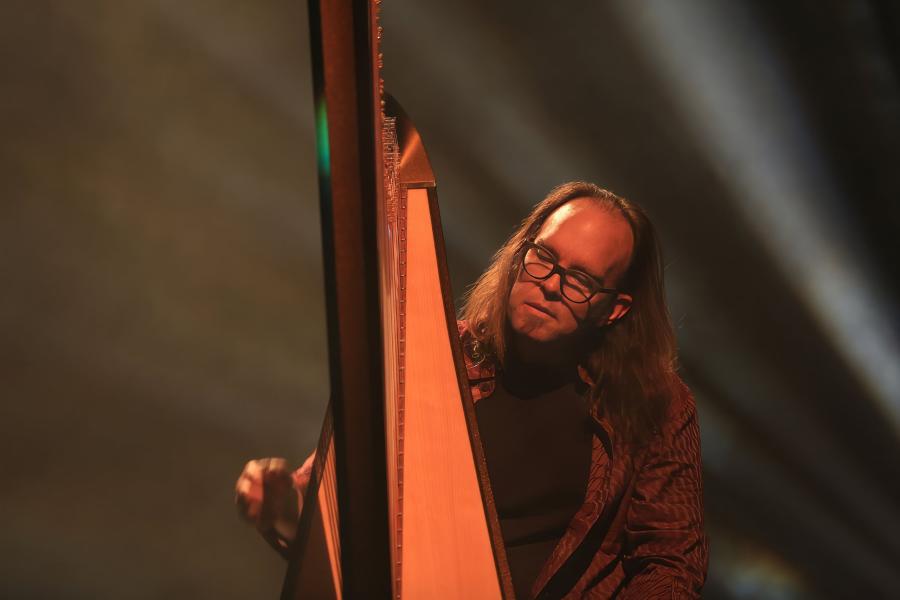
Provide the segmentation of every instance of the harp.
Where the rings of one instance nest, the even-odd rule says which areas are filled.
[[[444,598],[511,599],[513,592],[476,427],[450,293],[434,178],[418,133],[398,105],[385,95],[381,77],[379,3],[365,0],[309,0],[328,316],[331,397],[281,598]]]

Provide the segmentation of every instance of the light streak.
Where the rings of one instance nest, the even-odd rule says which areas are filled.
[[[863,245],[843,208],[850,204],[834,183],[784,71],[749,11],[740,4],[704,0],[693,2],[617,2],[617,7],[656,66],[713,167],[731,188],[739,210],[799,296],[806,302],[818,323],[895,429],[900,433],[900,344],[894,326],[895,314],[863,249]]]

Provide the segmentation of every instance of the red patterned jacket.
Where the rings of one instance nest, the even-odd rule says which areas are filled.
[[[682,599],[699,598],[706,575],[708,560],[708,540],[703,527],[702,489],[699,428],[694,399],[687,387],[683,386],[682,393],[672,400],[665,423],[650,444],[635,454],[616,435],[609,422],[594,409],[591,414],[595,427],[590,471],[585,500],[540,572],[532,588],[532,596],[538,599]],[[460,329],[472,397],[476,403],[494,393],[496,366],[474,352],[471,335],[461,322]],[[313,465],[311,458],[293,474],[297,488],[305,489]]]

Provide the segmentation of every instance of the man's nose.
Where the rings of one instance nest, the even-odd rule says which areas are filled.
[[[557,297],[561,295],[562,274],[557,271],[553,273],[548,277],[541,281],[541,286],[545,293],[545,294]]]

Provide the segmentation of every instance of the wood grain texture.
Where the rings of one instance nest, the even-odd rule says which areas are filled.
[[[429,598],[500,598],[500,590],[480,492],[447,331],[426,189],[409,189],[407,203],[407,283],[409,291],[406,302],[406,369],[403,558],[402,598],[406,599]]]

